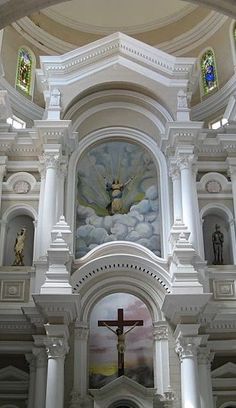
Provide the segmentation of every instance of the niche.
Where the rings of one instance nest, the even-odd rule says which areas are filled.
[[[23,261],[25,266],[32,266],[33,258],[34,229],[33,220],[30,216],[26,215],[18,215],[11,219],[10,220],[7,226],[5,243],[4,260],[4,265],[13,265],[15,258],[14,247],[16,240],[17,234],[22,228],[26,228],[26,236],[24,248],[24,257]]]
[[[203,231],[204,247],[205,257],[208,265],[214,265],[214,253],[212,240],[212,236],[216,229],[216,224],[220,227],[219,229],[221,233],[223,233],[224,238],[223,247],[223,260],[222,265],[228,265],[233,264],[232,248],[231,241],[231,233],[229,224],[226,218],[223,213],[208,214],[203,217]]]

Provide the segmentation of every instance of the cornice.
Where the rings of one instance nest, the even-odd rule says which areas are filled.
[[[226,108],[229,98],[236,90],[236,72],[223,87],[219,91],[208,97],[203,101],[191,108],[191,114],[192,120],[204,120],[211,116],[214,116],[215,112]]]
[[[166,85],[170,85],[182,86],[187,85],[187,81],[192,73],[196,62],[196,58],[177,58],[154,48],[137,40],[120,33],[114,33],[114,34],[77,49],[61,56],[48,56],[41,57],[41,69],[37,71],[39,79],[43,85],[45,80],[49,82],[52,76],[54,81],[64,82],[69,79],[69,83],[73,83],[78,77],[78,69],[83,70],[85,75],[89,75],[88,69],[88,65],[102,62],[107,64],[107,58],[110,57],[114,58],[120,56],[139,64],[162,76],[162,80]]]
[[[44,111],[44,109],[40,107],[22,95],[15,88],[11,86],[7,80],[1,76],[0,77],[0,89],[4,89],[8,91],[9,98],[11,103],[11,106],[16,116],[19,111],[21,117],[24,116],[26,122],[29,122],[29,117],[30,119],[31,124],[33,120],[42,119]]]

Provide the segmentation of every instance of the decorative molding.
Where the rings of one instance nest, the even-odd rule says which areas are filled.
[[[69,349],[67,342],[65,339],[56,337],[47,337],[44,343],[46,347],[46,351],[48,356],[48,359],[52,359],[59,358],[64,359],[66,354],[68,353]]]
[[[235,93],[236,89],[236,72],[224,86],[212,95],[208,96],[205,100],[194,106],[191,110],[191,114],[192,120],[205,120],[209,117],[214,117],[215,112],[219,111],[226,108],[228,102],[231,94]]]
[[[153,324],[153,334],[154,340],[159,341],[164,340],[168,340],[168,328],[167,324],[163,324],[163,322],[158,322]]]
[[[6,79],[1,76],[0,77],[0,89],[3,89],[8,91],[10,101],[13,111],[16,115],[17,116],[19,116],[27,122],[25,123],[29,123],[29,117],[30,119],[30,124],[32,124],[33,120],[37,120],[42,119],[44,111],[44,109],[40,107],[25,97],[13,87],[12,87]]]
[[[217,300],[230,300],[228,299],[235,300],[236,298],[235,293],[235,289],[236,281],[234,280],[230,280],[224,279],[226,280],[213,280],[213,290],[214,298]]]
[[[114,271],[119,273],[125,271],[129,272],[134,271],[147,275],[154,281],[167,293],[171,292],[169,283],[162,277],[158,276],[158,271],[150,270],[147,266],[145,267],[141,266],[140,261],[133,258],[133,262],[130,262],[129,257],[125,256],[122,262],[122,258],[120,263],[114,263],[114,259],[112,263],[107,263],[106,260],[100,261],[95,269],[91,269],[91,265],[89,271],[85,270],[83,273],[83,268],[80,270],[78,270],[78,278],[75,278],[75,272],[73,278],[73,293],[79,293],[82,286],[90,280],[100,274],[107,273],[111,273]],[[114,258],[118,259],[117,258],[118,254],[116,255],[113,254]]]
[[[8,280],[6,279],[1,281],[0,301],[4,302],[24,302],[28,300],[28,293],[26,293],[26,281],[24,280]]]

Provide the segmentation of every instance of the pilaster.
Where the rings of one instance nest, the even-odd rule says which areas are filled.
[[[158,394],[164,395],[165,392],[168,392],[170,385],[169,359],[168,333],[168,326],[165,321],[153,322],[153,328],[154,350],[154,385]]]

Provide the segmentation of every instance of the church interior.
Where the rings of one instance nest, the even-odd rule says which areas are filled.
[[[24,0],[19,3],[13,0],[0,0],[0,408],[236,408],[236,7],[235,0],[95,0]]]

